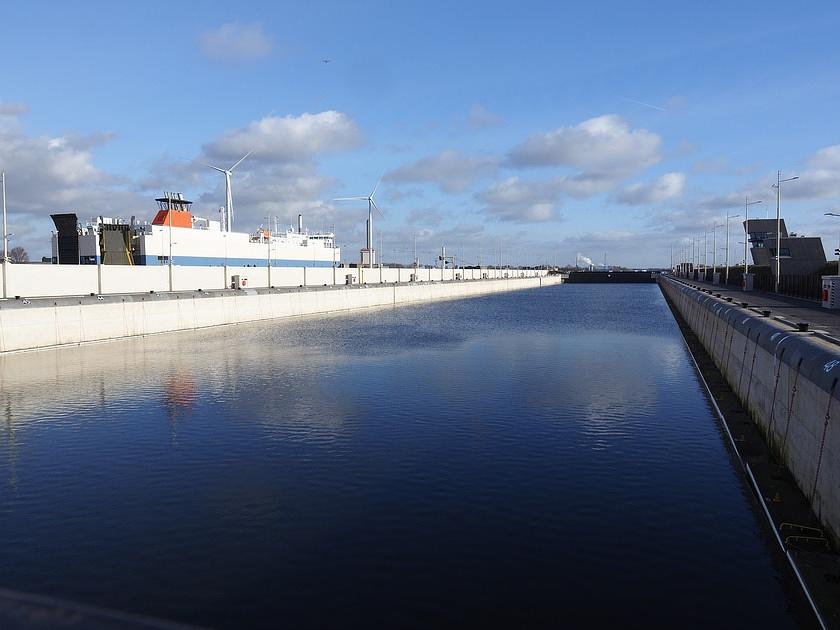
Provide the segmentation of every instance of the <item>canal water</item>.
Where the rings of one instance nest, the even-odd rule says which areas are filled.
[[[0,358],[0,586],[197,624],[227,627],[355,628],[490,625],[530,626],[791,627],[809,623],[727,444],[667,306],[655,285],[569,285],[479,298],[335,316],[259,323]]]

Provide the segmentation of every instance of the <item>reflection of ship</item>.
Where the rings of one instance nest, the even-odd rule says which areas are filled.
[[[226,409],[236,379],[242,377],[247,382],[274,382],[274,378],[295,378],[302,385],[296,389],[263,387],[259,396],[248,401],[247,412],[239,409],[250,422],[266,426],[293,422],[312,431],[333,434],[341,429],[345,415],[343,398],[323,383],[319,366],[332,367],[338,360],[335,354],[327,352],[310,355],[307,363],[314,368],[300,371],[301,348],[294,344],[265,346],[264,338],[268,331],[267,324],[260,322],[236,327],[234,343],[227,335],[208,335],[203,331],[184,331],[178,334],[122,339],[109,343],[0,355],[0,458],[14,446],[17,432],[37,423],[62,422],[78,423],[92,417],[111,418],[112,414],[149,404],[161,410],[165,419],[175,422],[200,409],[202,399]],[[290,339],[297,322],[281,322],[271,324],[271,331],[286,330],[281,336]]]
[[[159,210],[151,223],[101,217],[81,225],[75,213],[51,215],[57,229],[52,238],[52,262],[63,264],[93,264],[148,265],[168,264],[171,255],[173,265],[192,265],[268,266],[290,266],[331,267],[340,259],[333,232],[310,232],[303,229],[302,216],[298,214],[298,227],[277,231],[261,227],[253,234],[222,230],[222,222],[194,216],[190,209],[192,202],[184,199],[182,193],[167,193],[157,199]]]
[[[191,373],[186,371],[176,373],[165,385],[164,390],[164,398],[168,406],[172,409],[190,409],[194,404],[197,397],[197,386],[194,378]]]

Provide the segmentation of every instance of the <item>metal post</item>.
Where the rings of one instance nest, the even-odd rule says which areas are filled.
[[[781,172],[777,170],[777,184],[776,188],[777,190],[776,209],[777,213],[776,222],[776,268],[775,281],[774,285],[776,294],[779,290],[780,260],[781,256],[780,247],[780,210]]]
[[[723,224],[717,224],[713,223],[713,283],[714,281],[714,274],[718,272],[716,272],[716,251],[717,253],[716,244],[716,227],[723,227]]]
[[[781,256],[780,245],[780,209],[781,173],[780,169],[777,173],[777,198],[776,209],[777,213],[776,222],[776,265],[775,284],[775,292],[778,293],[779,289],[780,261]]]
[[[171,203],[170,207],[167,213],[168,221],[169,245],[168,268],[169,291],[172,292],[173,290],[173,281],[172,258],[172,214]]]
[[[729,264],[730,243],[729,238],[729,222],[730,216],[727,212],[726,229],[726,245],[725,268],[725,284],[729,285],[728,284]]]
[[[695,237],[691,237],[691,243],[690,270],[693,276],[693,271],[695,267]]]
[[[102,290],[101,276],[102,254],[102,245],[104,238],[103,233],[104,217],[100,215],[99,219],[98,232],[96,240],[97,277],[97,294],[101,296]]]
[[[714,276],[716,272],[716,225],[713,221],[713,256],[712,265],[713,269],[712,280],[714,283]]]
[[[776,223],[776,260],[775,291],[777,294],[779,290],[780,272],[780,266],[781,252],[780,243],[781,239],[780,230],[780,209],[781,183],[798,179],[798,176],[796,176],[782,180],[781,177],[781,173],[780,169],[777,173],[777,182],[775,186],[777,194],[777,201],[776,208],[777,212]]]

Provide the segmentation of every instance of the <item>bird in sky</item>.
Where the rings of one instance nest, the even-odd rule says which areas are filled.
[[[320,60],[323,62],[321,63],[327,64],[331,62],[331,59],[325,59],[327,58]]]

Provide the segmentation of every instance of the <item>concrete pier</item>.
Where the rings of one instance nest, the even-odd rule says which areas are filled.
[[[840,345],[828,335],[811,331],[804,331],[787,321],[765,316],[760,308],[742,306],[673,278],[660,277],[659,285],[668,300],[698,338],[747,412],[759,428],[774,455],[790,472],[821,523],[836,544],[840,539],[840,371]]]

